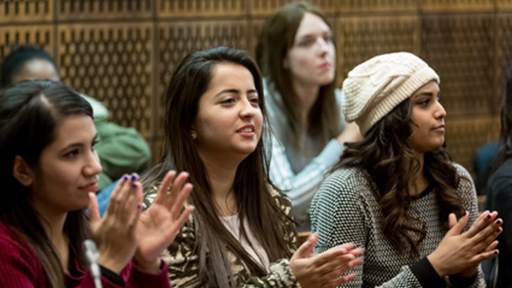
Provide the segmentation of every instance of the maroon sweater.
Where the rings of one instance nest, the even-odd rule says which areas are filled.
[[[44,271],[41,263],[34,252],[25,240],[16,232],[0,223],[0,287],[18,288],[37,287],[47,287],[47,283]],[[171,287],[167,274],[167,268],[163,260],[160,274],[152,274],[146,273],[140,270],[131,262],[123,269],[120,275],[126,284],[125,286],[121,286],[102,276],[102,283],[104,288],[131,287]],[[70,261],[74,261],[76,269],[70,273],[73,275],[66,275],[65,282],[67,287],[88,288],[95,288],[93,278],[79,267],[78,262],[71,258],[70,253]]]

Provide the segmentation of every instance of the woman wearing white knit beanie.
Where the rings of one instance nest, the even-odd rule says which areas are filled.
[[[365,249],[365,261],[354,268],[356,279],[342,287],[485,287],[483,276],[479,267],[480,262],[497,254],[495,238],[502,232],[502,219],[497,218],[497,213],[486,211],[478,216],[476,196],[471,176],[462,166],[452,162],[444,147],[445,118],[446,112],[440,102],[439,78],[435,71],[419,58],[409,53],[402,52],[377,56],[361,64],[352,70],[344,82],[342,95],[344,111],[348,122],[354,121],[359,125],[364,139],[354,143],[346,143],[346,149],[340,160],[323,184],[313,200],[311,208],[312,230],[321,234],[315,252],[321,252],[342,243],[352,242]]]

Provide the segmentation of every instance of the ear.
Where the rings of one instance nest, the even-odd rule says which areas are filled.
[[[283,60],[282,66],[285,70],[289,70],[289,67],[288,56],[287,54]]]
[[[197,134],[193,126],[192,125],[191,131],[191,135],[193,140],[196,140],[197,138]]]
[[[31,185],[34,181],[35,177],[35,174],[33,170],[21,156],[17,155],[16,154],[14,161],[12,173],[13,177],[17,179],[22,185],[27,187]]]

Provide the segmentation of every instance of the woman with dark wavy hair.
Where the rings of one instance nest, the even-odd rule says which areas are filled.
[[[183,176],[174,182],[173,196],[167,196],[167,188],[173,180],[173,175],[168,175],[158,191],[159,196],[150,209],[141,213],[142,188],[137,175],[124,175],[113,192],[105,216],[100,220],[95,193],[98,181],[98,176],[102,169],[95,147],[97,135],[93,122],[91,105],[77,93],[59,82],[37,80],[21,82],[0,94],[0,178],[2,185],[2,198],[0,205],[0,287],[16,288],[39,287],[76,287],[87,288],[98,287],[98,280],[105,287],[170,287],[166,273],[166,265],[158,256],[172,241],[176,233],[185,221],[193,208],[188,208],[182,213],[183,204],[192,187],[188,184],[180,189],[184,182]],[[95,239],[99,254],[100,276],[93,280],[84,254],[83,241],[89,238]],[[89,209],[89,218],[83,211]]]
[[[353,279],[354,274],[338,277],[359,262],[361,258],[353,259],[363,251],[353,248],[353,244],[341,245],[317,255],[311,254],[318,236],[314,233],[298,250],[295,227],[291,217],[291,209],[289,199],[271,185],[268,176],[267,147],[269,138],[261,76],[257,65],[246,52],[224,47],[191,53],[180,63],[169,84],[165,99],[165,123],[166,155],[158,166],[146,174],[143,183],[148,183],[147,187],[158,184],[169,166],[190,173],[190,180],[194,187],[188,201],[197,208],[162,257],[168,262],[170,280],[173,287],[335,287]],[[152,191],[148,191],[147,199],[151,202]]]
[[[461,166],[452,162],[444,148],[445,118],[446,112],[440,102],[439,76],[423,61],[410,53],[402,52],[377,56],[359,65],[350,72],[343,86],[343,99],[347,120],[357,122],[364,136],[362,141],[346,144],[347,148],[332,173],[322,185],[312,203],[312,226],[321,236],[315,251],[320,252],[341,243],[352,242],[365,249],[365,261],[356,267],[356,279],[342,287],[441,287],[452,285],[456,287],[484,287],[482,273],[478,268],[481,261],[497,254],[495,238],[502,232],[502,219],[497,219],[497,213],[487,211],[478,216],[476,196],[470,174]]]

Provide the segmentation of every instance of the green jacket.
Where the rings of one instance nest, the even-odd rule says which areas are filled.
[[[94,123],[97,131],[98,141],[96,147],[103,169],[98,184],[99,191],[105,188],[121,177],[123,174],[135,172],[140,173],[145,169],[150,158],[151,154],[150,148],[142,136],[135,129],[123,127],[107,121],[110,113],[102,103],[92,98],[82,95],[91,105],[93,109]]]

